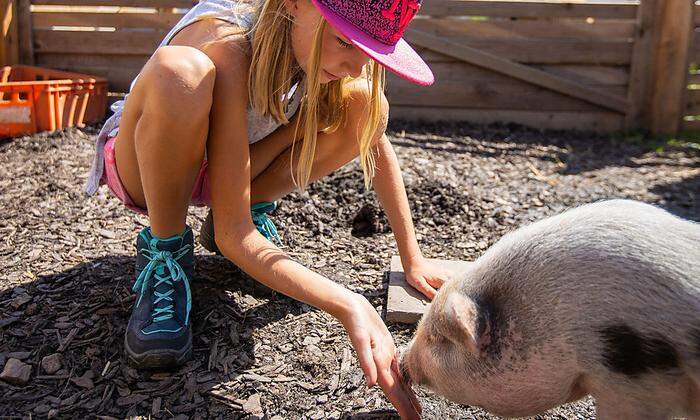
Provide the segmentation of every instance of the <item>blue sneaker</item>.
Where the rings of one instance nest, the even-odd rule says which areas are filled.
[[[192,335],[190,318],[191,300],[189,281],[193,278],[194,271],[193,232],[188,226],[183,234],[162,239],[154,237],[149,227],[142,229],[137,238],[136,281],[132,289],[138,294],[125,335],[125,348],[130,363],[139,368],[161,368],[181,365],[192,356]]]
[[[251,213],[253,221],[258,231],[267,239],[281,246],[282,242],[274,223],[268,217],[277,207],[276,202],[261,202],[251,206]],[[222,255],[215,242],[214,235],[214,228],[213,217],[211,209],[201,227],[199,241],[202,246],[209,251],[217,254]]]

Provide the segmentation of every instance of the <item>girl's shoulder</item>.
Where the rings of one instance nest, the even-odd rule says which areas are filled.
[[[210,51],[220,55],[230,51],[231,53],[229,59],[236,57],[249,57],[251,49],[250,43],[247,35],[247,28],[243,27],[221,19],[211,18],[207,18],[196,21],[190,24],[175,35],[168,45],[178,45],[194,47],[210,55]]]

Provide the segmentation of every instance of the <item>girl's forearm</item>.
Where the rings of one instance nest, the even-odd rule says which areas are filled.
[[[242,234],[230,235],[217,239],[221,252],[236,265],[259,282],[285,295],[308,304],[329,313],[337,319],[341,320],[349,311],[353,301],[353,293],[340,285],[292,260],[289,256],[267,240],[255,230],[251,230]]]
[[[406,271],[414,260],[422,257],[416,238],[409,205],[397,157],[387,137],[383,135],[376,147],[376,170],[373,184],[379,200],[387,216],[396,240],[403,267]]]

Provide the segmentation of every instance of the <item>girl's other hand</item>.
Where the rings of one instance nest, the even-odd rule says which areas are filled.
[[[402,381],[399,372],[397,351],[392,337],[382,320],[375,309],[366,298],[353,292],[352,303],[347,313],[340,320],[347,331],[352,344],[358,356],[359,362],[369,387],[379,384],[388,399],[398,412],[402,419],[420,419],[421,407],[411,388]]]
[[[429,300],[433,300],[439,288],[450,278],[450,272],[438,266],[422,257],[411,263],[410,268],[405,271],[406,282],[425,295]]]

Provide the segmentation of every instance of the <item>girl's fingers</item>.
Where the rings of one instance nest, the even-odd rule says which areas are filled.
[[[441,277],[431,277],[427,279],[427,283],[431,286],[436,289],[441,287],[445,282],[446,281],[444,277],[440,276]]]
[[[389,368],[378,371],[378,382],[390,402],[396,409],[402,419],[420,419],[420,404],[415,404],[410,395],[406,390],[396,371],[390,367]],[[387,365],[391,366],[391,362]]]
[[[393,372],[400,382],[402,386],[407,394],[415,410],[420,414],[422,414],[422,407],[415,393],[410,385],[406,383],[405,379],[401,373],[399,368],[398,359],[398,353],[394,359],[393,359],[391,367]]]
[[[377,378],[377,367],[376,367],[370,341],[371,339],[366,336],[360,336],[355,339],[355,347],[358,357],[359,362],[365,376],[368,388],[372,387],[376,384]]]
[[[413,285],[416,289],[425,295],[428,299],[432,301],[434,298],[437,292],[425,279],[421,278],[416,282],[418,283]]]

